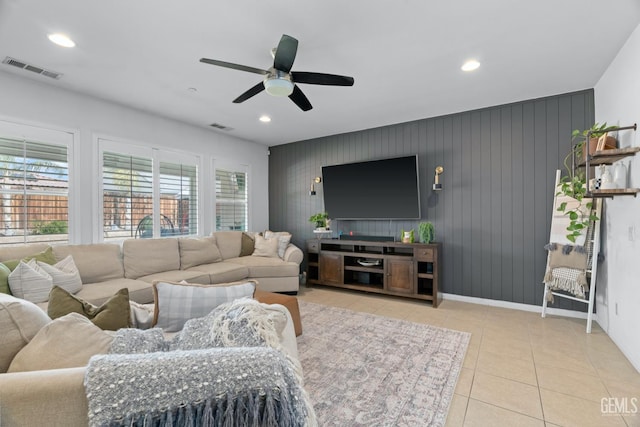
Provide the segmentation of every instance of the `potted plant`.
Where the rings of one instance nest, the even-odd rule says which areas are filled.
[[[600,124],[596,123],[589,128],[581,131],[582,130],[577,129],[572,132],[572,141],[578,140],[574,147],[574,153],[580,158],[586,159],[587,154],[593,154],[596,150],[599,138],[607,133],[607,122]],[[616,148],[616,138],[607,135],[604,147],[604,149],[612,149]],[[585,149],[589,132],[590,132],[588,150]]]
[[[327,224],[327,220],[329,217],[327,212],[320,212],[313,215],[309,218],[309,222],[314,223],[317,230],[318,229],[326,229]]]
[[[420,238],[421,242],[427,244],[431,242],[435,239],[435,234],[434,225],[430,222],[420,222],[418,231]]]
[[[582,141],[572,146],[572,150],[567,155],[564,160],[564,166],[567,171],[567,175],[561,177],[555,196],[563,195],[571,198],[561,202],[556,210],[568,215],[570,222],[568,227],[566,228],[567,232],[566,238],[575,244],[577,238],[585,231],[591,221],[598,220],[597,216],[591,214],[592,202],[583,203],[583,200],[588,191],[588,188],[583,170],[576,170],[568,164],[570,159],[578,154],[582,154],[586,142],[586,138]],[[594,125],[593,129],[606,129],[606,122],[603,126]],[[579,135],[579,131],[574,131],[573,136]],[[584,134],[586,137],[586,130]],[[604,134],[603,131],[600,136]]]

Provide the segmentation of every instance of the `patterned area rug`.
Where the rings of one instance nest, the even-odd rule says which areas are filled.
[[[443,426],[445,421],[471,334],[437,327],[300,301],[301,314],[304,331],[298,339],[298,349],[304,372],[305,386],[312,400],[320,426]]]

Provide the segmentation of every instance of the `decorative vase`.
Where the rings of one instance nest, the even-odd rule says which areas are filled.
[[[619,162],[614,165],[614,170],[613,179],[616,187],[621,189],[627,187],[627,168],[623,163]]]
[[[608,170],[610,169],[603,166],[601,176],[601,184],[600,188],[603,189],[615,189],[616,185],[610,171]]]

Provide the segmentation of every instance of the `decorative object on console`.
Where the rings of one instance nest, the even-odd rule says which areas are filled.
[[[443,173],[444,169],[442,166],[438,166],[435,168],[435,172],[433,188],[434,191],[438,191],[442,190],[442,185],[439,181],[439,175]]]
[[[404,231],[404,229],[401,229],[401,239],[402,243],[414,243],[415,241],[414,230],[412,229],[409,231]]]
[[[313,215],[309,218],[309,222],[314,223],[316,227],[316,230],[321,231],[327,230],[326,229],[327,223],[326,221],[329,217],[327,212],[320,212]]]
[[[382,265],[382,260],[380,259],[358,259],[356,262],[362,266],[369,267],[374,266],[378,266]]]
[[[312,181],[309,193],[310,196],[315,196],[316,194],[315,188],[315,184],[318,184],[322,182],[322,178],[318,176],[319,177],[315,177]]]
[[[420,222],[418,231],[421,242],[427,244],[432,242],[435,238],[435,232],[434,225],[430,222]]]

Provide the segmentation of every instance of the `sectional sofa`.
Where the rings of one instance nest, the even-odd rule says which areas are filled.
[[[152,282],[156,280],[171,281],[185,280],[192,283],[215,284],[248,279],[257,280],[259,291],[296,293],[298,289],[299,268],[303,255],[301,250],[292,244],[281,247],[283,256],[251,256],[246,232],[215,232],[212,236],[201,238],[131,239],[119,244],[60,245],[51,247],[56,259],[61,260],[71,254],[80,274],[83,285],[77,296],[96,305],[100,305],[123,287],[128,288],[130,300],[143,304],[153,302]],[[53,426],[79,426],[87,424],[87,404],[83,382],[85,367],[61,369],[52,369],[26,372],[0,373],[0,425],[34,425],[44,423]],[[271,308],[281,312],[288,318],[280,340],[284,350],[293,360],[297,360],[296,334],[290,312],[283,305],[275,304]],[[25,246],[0,248],[0,262],[12,259],[20,259],[48,249],[46,243]],[[0,309],[15,306],[17,298],[4,295]],[[22,312],[34,304],[25,302],[17,311]],[[36,323],[38,314],[28,316]],[[46,311],[46,302],[39,306]],[[26,343],[31,338],[24,336]],[[7,316],[15,320],[15,315]]]

